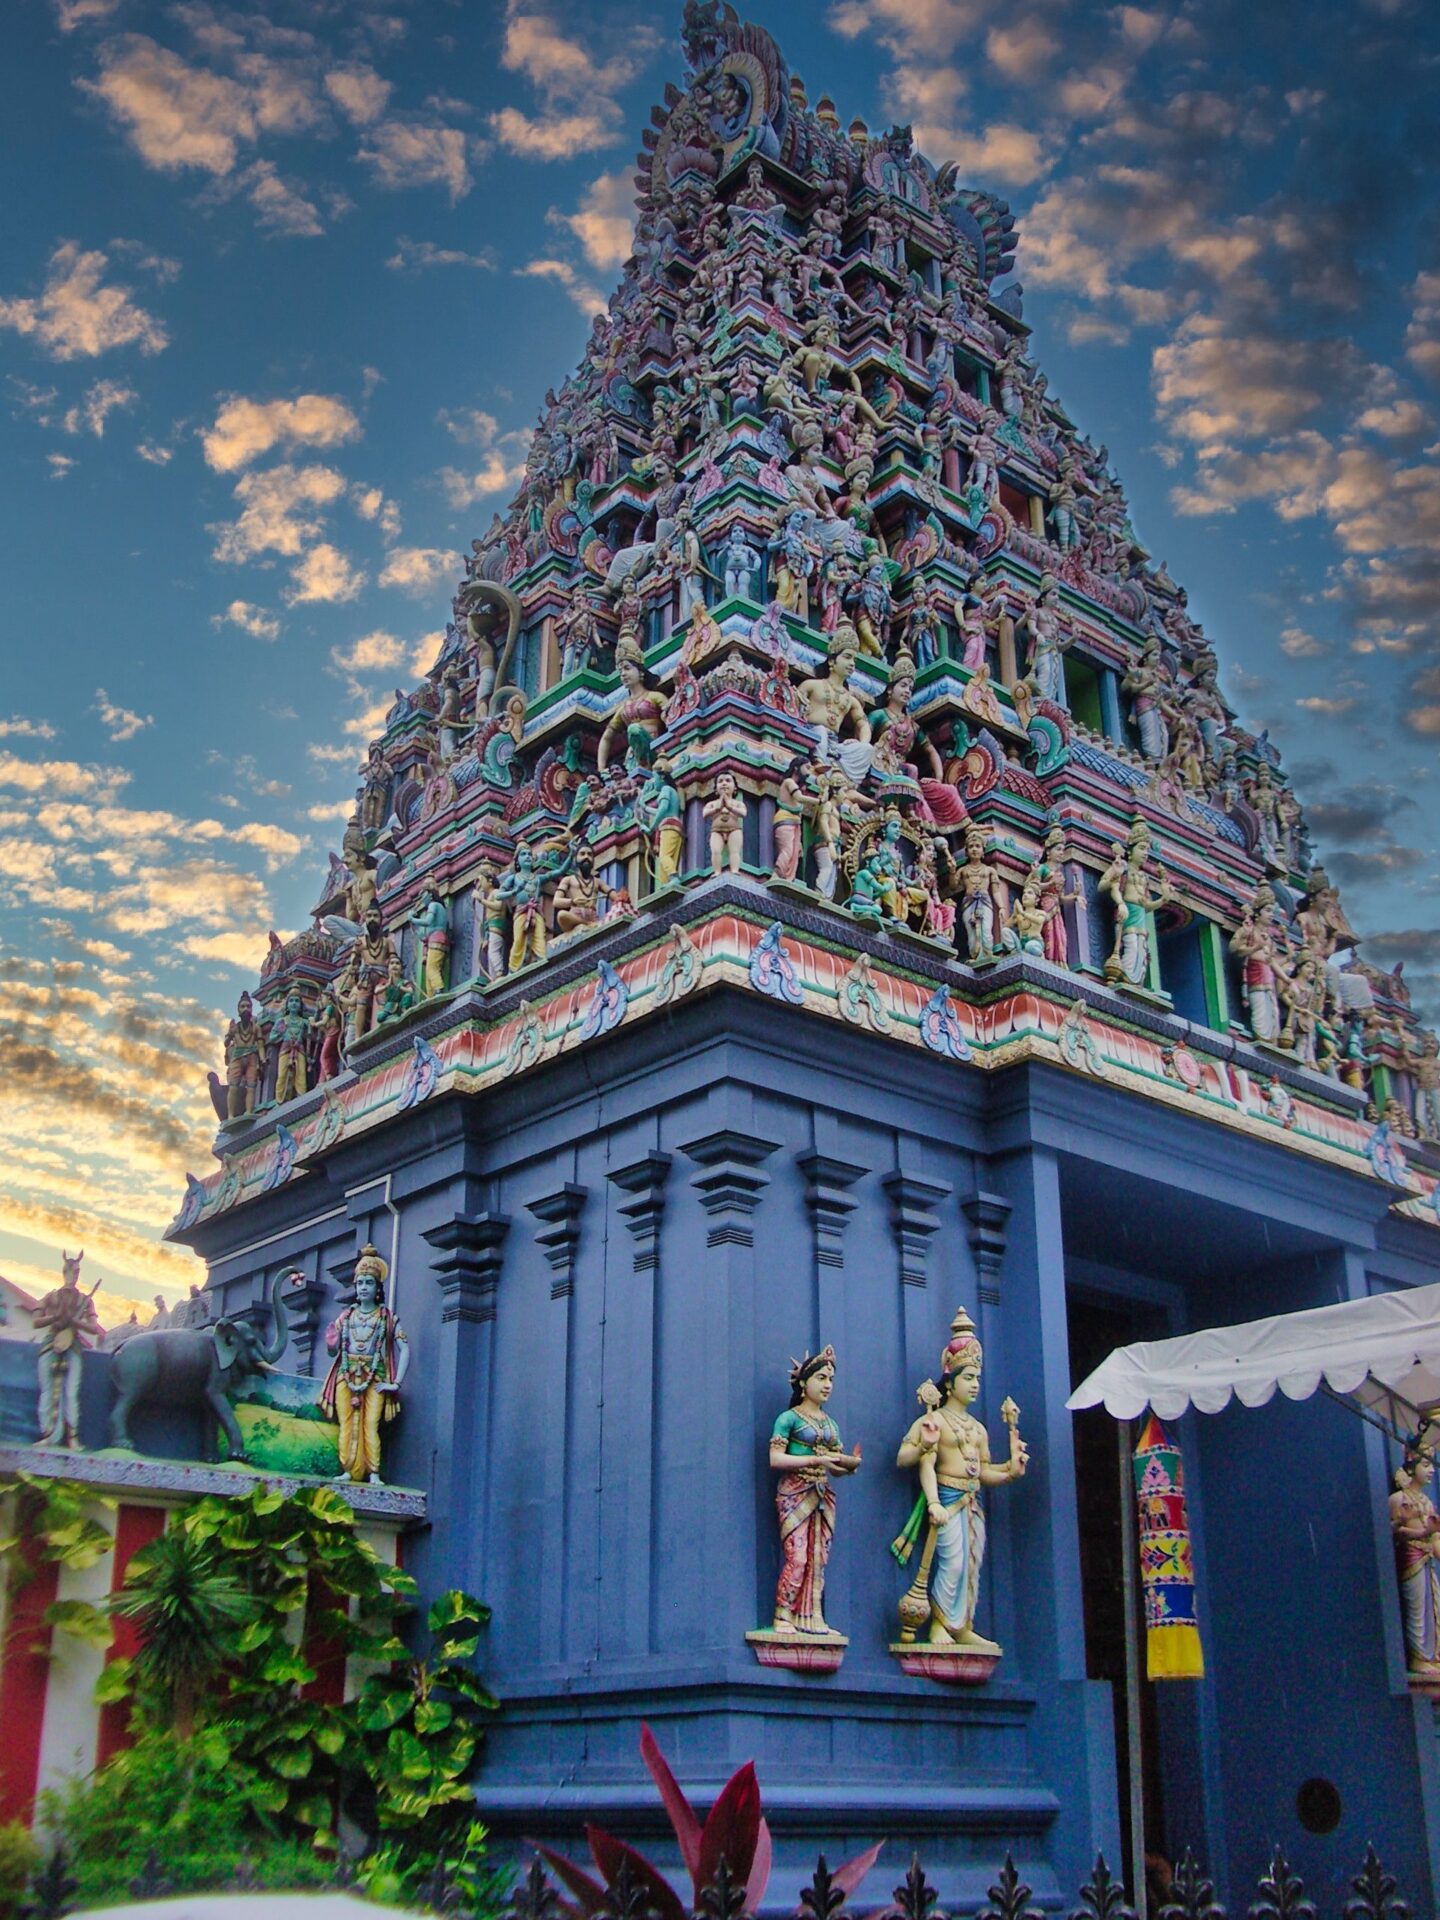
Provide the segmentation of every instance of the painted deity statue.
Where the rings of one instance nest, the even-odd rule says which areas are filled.
[[[824,1582],[834,1529],[836,1501],[830,1478],[853,1474],[861,1465],[860,1451],[845,1452],[837,1424],[825,1409],[836,1377],[836,1355],[830,1346],[793,1364],[790,1373],[791,1403],[775,1422],[769,1445],[769,1465],[778,1475],[776,1499],[783,1566],[776,1587],[773,1628],[777,1634],[831,1634],[823,1615]]]
[[[321,1393],[320,1407],[339,1424],[338,1446],[342,1480],[380,1482],[381,1424],[392,1421],[400,1410],[399,1393],[409,1367],[409,1341],[394,1314],[383,1303],[388,1266],[372,1244],[366,1244],[357,1260],[353,1277],[356,1298],[327,1329],[326,1346],[333,1359]]]
[[[1242,990],[1252,1032],[1257,1040],[1272,1045],[1278,1044],[1281,1028],[1279,989],[1280,948],[1273,920],[1274,894],[1268,884],[1262,882],[1244,911],[1241,923],[1229,941],[1230,950],[1242,963]]]
[[[1394,1478],[1395,1490],[1388,1502],[1402,1605],[1407,1661],[1411,1676],[1422,1676],[1440,1685],[1440,1518],[1430,1493],[1435,1471],[1434,1455],[1428,1448],[1411,1447]]]
[[[773,876],[793,883],[797,878],[802,849],[804,819],[815,812],[817,803],[807,790],[805,783],[810,765],[803,756],[796,756],[787,768],[776,799],[773,820]]]
[[[62,1251],[62,1282],[39,1300],[32,1315],[33,1332],[39,1337],[39,1445],[74,1450],[79,1448],[80,1353],[105,1339],[93,1302],[94,1287],[88,1294],[78,1286],[83,1251],[72,1256]]]
[[[717,777],[714,796],[703,805],[702,814],[708,825],[711,869],[718,875],[728,867],[730,872],[739,873],[742,865],[744,821],[748,810],[733,773],[724,770]]]
[[[965,829],[964,842],[966,859],[957,871],[962,900],[960,916],[967,943],[967,956],[972,966],[992,962],[1003,952],[1014,952],[1018,946],[1016,934],[1007,923],[1003,882],[987,857],[986,829],[973,822]]]
[[[276,1102],[280,1104],[307,1092],[307,1051],[312,1028],[301,994],[293,989],[287,996],[278,1020],[271,1029],[276,1044],[278,1059],[275,1094]]]
[[[418,901],[409,918],[419,932],[421,943],[420,992],[422,997],[429,998],[446,991],[450,938],[448,909],[429,885],[423,888]]]
[[[664,693],[646,685],[643,651],[636,640],[627,636],[617,642],[616,657],[622,688],[620,699],[610,715],[600,740],[597,755],[597,769],[602,772],[607,768],[616,744],[623,740],[627,767],[648,768],[652,760],[654,743],[662,729],[666,698]]]
[[[343,1033],[343,1018],[333,988],[327,988],[310,1023],[312,1034],[318,1043],[316,1070],[316,1085],[322,1085],[339,1073],[341,1065],[340,1052]]]
[[[224,1047],[227,1087],[227,1118],[231,1120],[250,1114],[257,1105],[265,1066],[267,1050],[265,1033],[254,1017],[252,1001],[248,992],[241,992],[235,1016],[225,1034]]]
[[[870,722],[876,744],[873,765],[885,773],[900,773],[923,755],[931,775],[937,782],[943,778],[943,764],[937,751],[925,737],[909,708],[915,689],[916,662],[903,648],[894,661],[885,705],[871,713]]]
[[[588,846],[580,845],[574,849],[572,868],[559,881],[553,899],[555,925],[559,933],[568,934],[599,924],[601,901],[610,898],[612,890],[595,874],[593,853]]]
[[[1029,674],[1039,697],[1063,708],[1068,707],[1063,656],[1072,636],[1062,634],[1057,581],[1047,573],[1041,581],[1038,597],[1026,615],[1026,625],[1030,638]]]
[[[1111,983],[1143,988],[1149,976],[1151,947],[1150,914],[1174,897],[1167,877],[1162,870],[1158,880],[1149,872],[1151,841],[1147,827],[1137,818],[1125,845],[1112,843],[1112,861],[1100,878],[1100,890],[1111,898],[1115,912],[1115,937],[1112,952],[1104,964],[1104,976]]]
[[[543,911],[542,894],[546,875],[537,869],[534,855],[530,848],[522,845],[516,852],[513,864],[495,891],[495,900],[512,910],[512,936],[507,968],[513,972],[529,962],[544,960],[548,949],[548,934]]]
[[[797,690],[806,719],[819,731],[820,758],[829,758],[832,740],[838,748],[844,735],[854,735],[848,745],[866,748],[855,766],[847,765],[845,753],[838,755],[849,777],[862,779],[870,764],[871,727],[862,704],[848,684],[858,658],[859,642],[853,627],[843,620],[831,637],[827,649],[829,668],[826,677],[803,680]]]
[[[901,1602],[902,1639],[911,1640],[928,1620],[928,1643],[998,1657],[1001,1648],[975,1631],[974,1624],[986,1535],[980,1489],[1007,1484],[1025,1475],[1029,1453],[1018,1432],[1018,1410],[1007,1399],[1001,1413],[1010,1431],[1009,1457],[1002,1465],[992,1462],[985,1426],[970,1411],[980,1391],[983,1352],[969,1316],[962,1307],[951,1322],[951,1337],[941,1355],[939,1386],[928,1380],[916,1391],[924,1411],[908,1430],[896,1456],[899,1468],[917,1470],[921,1492],[906,1528],[891,1550],[904,1565],[923,1529],[928,1529],[916,1579]]]
[[[1440,1142],[1440,1037],[1433,1032],[1427,1032],[1422,1035],[1418,1054],[1411,1046],[1407,1035],[1402,1040],[1401,1065],[1413,1077],[1416,1097],[1416,1124],[1421,1137]]]
[[[684,846],[684,806],[667,761],[657,758],[635,803],[635,816],[650,838],[655,890],[674,884],[678,874]]]
[[[387,989],[402,981],[401,963],[393,941],[385,930],[379,904],[371,906],[362,932],[354,942],[345,967],[336,983],[336,998],[347,1011],[347,1045],[355,1045],[382,1017],[381,1004]]]
[[[1168,683],[1162,663],[1160,642],[1152,637],[1122,680],[1122,689],[1132,697],[1132,714],[1142,750],[1147,759],[1164,760],[1169,748],[1169,732],[1164,715],[1163,696]]]

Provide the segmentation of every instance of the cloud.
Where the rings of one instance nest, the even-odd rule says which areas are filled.
[[[95,696],[95,709],[112,742],[126,742],[133,738],[144,729],[153,725],[153,716],[144,716],[113,703],[103,688],[97,688]]]
[[[31,738],[49,741],[56,737],[56,728],[48,722],[35,721],[19,716],[12,716],[7,719],[0,719],[0,738]]]
[[[350,122],[358,126],[367,126],[382,116],[392,90],[391,84],[363,63],[333,69],[325,75],[324,84],[326,92]]]
[[[414,117],[395,118],[374,124],[356,157],[370,168],[378,185],[393,190],[435,184],[445,186],[452,206],[469,192],[473,183],[467,162],[469,142],[463,130]]]
[[[280,33],[262,18],[220,17],[197,5],[175,9],[211,65],[196,65],[144,34],[123,34],[103,42],[98,51],[99,78],[76,83],[102,105],[148,167],[167,172],[197,170],[222,179],[236,168],[242,150],[267,134],[291,135],[318,129],[327,121],[309,36]],[[265,48],[283,47],[287,57],[277,57]]]
[[[1418,276],[1412,289],[1413,313],[1406,332],[1405,345],[1407,356],[1417,369],[1429,378],[1440,381],[1440,271],[1426,271]]]
[[[104,106],[148,166],[162,171],[201,170],[216,175],[229,174],[236,164],[240,145],[255,141],[260,125],[252,89],[217,72],[194,66],[145,35],[127,34],[105,43],[99,50],[100,78],[77,84]]]
[[[131,775],[123,769],[65,761],[28,761],[6,750],[0,750],[0,788],[13,788],[23,793],[111,799],[130,781]]]
[[[991,64],[1012,83],[1029,84],[1043,78],[1061,44],[1041,19],[1032,16],[991,28],[986,37],[986,54]]]
[[[1430,414],[1414,399],[1399,399],[1365,408],[1353,422],[1357,430],[1376,434],[1383,438],[1397,440],[1418,438],[1428,431],[1432,423]]]
[[[271,161],[262,159],[254,161],[236,179],[256,210],[258,225],[266,232],[293,237],[317,237],[326,230],[319,209],[298,187],[282,178]]]
[[[1218,316],[1196,314],[1183,321],[1172,340],[1153,349],[1152,370],[1157,401],[1171,431],[1194,442],[1211,443],[1288,434],[1347,392],[1356,391],[1370,370],[1353,341],[1343,338],[1304,340],[1289,333],[1239,332]]]
[[[504,147],[524,157],[548,161],[569,158],[612,145],[623,136],[623,118],[616,95],[639,71],[657,43],[653,32],[633,19],[626,22],[624,51],[603,60],[563,30],[557,20],[542,10],[526,7],[521,0],[509,0],[501,60],[506,71],[523,74],[533,85],[541,103],[541,112],[532,116],[509,104],[490,116],[491,129]]]
[[[206,461],[216,472],[229,473],[245,466],[277,446],[334,447],[357,439],[361,432],[360,421],[347,403],[337,397],[308,393],[292,399],[261,402],[234,395],[223,402],[212,427],[202,436]]]
[[[530,436],[520,431],[502,431],[494,416],[478,409],[441,412],[440,418],[449,433],[464,444],[480,448],[480,465],[471,471],[450,464],[441,469],[439,477],[452,510],[462,511],[482,497],[510,490],[523,474]]]
[[[351,489],[350,500],[357,514],[363,519],[377,524],[384,539],[388,542],[398,538],[401,528],[401,518],[398,504],[385,496],[382,489],[372,486],[356,486]]]
[[[98,438],[103,437],[106,419],[111,412],[133,405],[139,397],[136,391],[118,379],[101,379],[90,387],[81,402],[67,410],[62,422],[63,431],[76,435],[84,427]]]
[[[321,543],[308,551],[291,570],[292,585],[283,592],[288,605],[312,603],[344,603],[356,598],[366,583],[366,575],[332,544]]]
[[[962,43],[972,38],[993,8],[989,0],[838,0],[829,13],[829,24],[846,38],[854,39],[871,32],[896,56],[947,60]]]
[[[279,619],[260,608],[239,598],[229,604],[223,613],[211,616],[211,625],[218,626],[227,623],[237,627],[254,637],[269,641],[277,639],[282,628]]]
[[[583,279],[572,264],[561,259],[545,257],[533,260],[514,271],[517,276],[551,279],[561,285],[581,311],[590,316],[607,311],[608,296],[600,289]]]
[[[104,282],[109,260],[102,250],[81,250],[74,241],[62,241],[51,253],[43,292],[35,298],[0,299],[0,329],[9,328],[32,338],[43,351],[57,361],[94,357],[120,347],[134,345],[144,354],[156,354],[168,345],[169,337],[161,322],[136,302],[129,288]]]
[[[52,479],[64,479],[77,463],[72,457],[59,452],[50,452],[45,456],[50,469]]]
[[[1336,719],[1354,710],[1360,702],[1356,696],[1308,696],[1295,699],[1297,707],[1314,714]]]
[[[185,936],[179,943],[181,950],[192,957],[234,967],[253,980],[267,947],[252,933],[226,933]]]
[[[397,271],[417,272],[432,268],[448,266],[467,266],[478,269],[493,270],[497,265],[497,257],[491,249],[485,249],[477,253],[442,247],[430,241],[415,241],[402,234],[397,239],[394,252],[385,262],[386,268]]]
[[[336,667],[349,674],[387,671],[399,665],[407,655],[404,643],[396,636],[382,630],[376,630],[355,639],[346,646],[333,646],[329,657]]]
[[[1281,649],[1289,658],[1300,659],[1324,657],[1334,651],[1333,642],[1318,639],[1297,624],[1289,624],[1282,629],[1280,640]]]
[[[119,7],[121,0],[53,0],[56,21],[62,33],[68,34],[83,26],[106,21]]]
[[[139,457],[148,464],[162,467],[169,464],[174,454],[174,448],[147,441],[142,441],[136,444],[136,451]]]
[[[293,558],[309,543],[319,539],[326,523],[323,510],[345,494],[347,487],[343,476],[333,469],[321,466],[296,467],[284,462],[277,467],[245,474],[236,482],[235,495],[243,507],[238,520],[211,528],[216,535],[215,558],[236,565],[269,551]]]
[[[579,208],[569,215],[552,208],[547,215],[548,222],[568,228],[580,242],[589,263],[602,272],[620,268],[632,252],[635,220],[635,191],[632,175],[622,169],[600,176],[585,189]]]
[[[461,556],[454,551],[434,548],[410,547],[394,549],[377,579],[381,587],[394,587],[418,597],[432,591],[437,583],[458,570]]]

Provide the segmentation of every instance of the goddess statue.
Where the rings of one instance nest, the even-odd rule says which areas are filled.
[[[1269,884],[1262,882],[1244,911],[1241,923],[1229,941],[1230,950],[1242,962],[1242,991],[1255,1040],[1275,1045],[1280,1038],[1281,1020],[1278,981],[1280,955],[1272,919],[1274,896]]]
[[[859,1449],[846,1453],[835,1420],[824,1410],[834,1385],[836,1358],[833,1347],[793,1363],[790,1372],[791,1403],[775,1422],[769,1446],[769,1466],[779,1474],[776,1498],[783,1563],[776,1589],[773,1630],[778,1633],[830,1634],[822,1609],[825,1576],[834,1529],[835,1497],[829,1478],[853,1474],[862,1464]]]
[[[1009,1458],[1003,1464],[992,1463],[985,1427],[970,1410],[980,1391],[983,1351],[968,1314],[961,1307],[951,1323],[951,1336],[941,1355],[939,1386],[928,1379],[916,1392],[924,1410],[907,1431],[896,1458],[900,1469],[917,1469],[921,1492],[903,1533],[891,1547],[896,1558],[905,1565],[927,1521],[928,1532],[915,1582],[900,1603],[903,1641],[911,1641],[928,1619],[928,1643],[998,1657],[1001,1647],[975,1632],[974,1623],[986,1534],[980,1489],[1006,1484],[1025,1475],[1029,1450],[1018,1435],[1018,1409],[1007,1399],[1000,1412],[1010,1430]]]
[[[615,742],[623,738],[626,748],[626,765],[635,768],[647,768],[651,765],[654,743],[662,729],[666,698],[664,692],[647,686],[643,651],[637,642],[627,636],[617,642],[616,657],[622,689],[620,698],[607,721],[597,750],[597,769],[602,772],[606,771]]]
[[[1429,1490],[1435,1471],[1434,1455],[1427,1447],[1411,1447],[1394,1478],[1395,1490],[1388,1503],[1402,1604],[1407,1661],[1411,1675],[1440,1683],[1440,1519]]]

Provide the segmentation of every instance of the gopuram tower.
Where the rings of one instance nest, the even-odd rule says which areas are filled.
[[[475,1793],[498,1840],[571,1833],[587,1818],[650,1845],[662,1822],[637,1746],[645,1722],[698,1802],[754,1757],[776,1841],[778,1902],[814,1864],[888,1837],[888,1889],[917,1845],[946,1905],[976,1905],[1006,1848],[1047,1904],[1124,1844],[1120,1503],[1113,1425],[1064,1410],[1070,1387],[1114,1345],[1440,1278],[1437,1043],[1415,1025],[1401,981],[1366,964],[1273,746],[1247,731],[1220,691],[1217,653],[1136,531],[1122,483],[1037,370],[1011,269],[1018,237],[1005,203],[808,93],[770,37],[710,0],[688,0],[685,87],[669,87],[642,138],[634,254],[574,373],[546,395],[518,496],[473,547],[438,660],[388,714],[310,930],[272,950],[230,1044],[216,1172],[192,1185],[170,1234],[207,1258],[216,1303],[235,1313],[298,1268],[291,1365],[312,1374],[362,1247],[378,1248],[412,1352],[402,1417],[385,1431],[385,1478],[424,1491],[428,1518],[405,1550],[426,1591],[462,1586],[494,1608],[484,1671],[502,1701]],[[1194,1846],[1223,1890],[1282,1835],[1322,1885],[1373,1836],[1411,1893],[1431,1883],[1428,1833],[1440,1831],[1432,1708],[1407,1692],[1385,1518],[1381,1439],[1321,1400],[1181,1421],[1206,1675],[1144,1692],[1146,1826],[1158,1851]],[[902,1607],[926,1548],[897,1565],[907,1519],[941,1534],[899,1452],[923,1386],[979,1343],[991,1461],[982,1574],[937,1555],[907,1633]],[[834,1526],[797,1476],[784,1605],[771,1431],[827,1344],[836,1356],[826,1413],[862,1464],[829,1480]],[[1332,1837],[1297,1825],[1297,1791],[1322,1777],[1346,1811]]]

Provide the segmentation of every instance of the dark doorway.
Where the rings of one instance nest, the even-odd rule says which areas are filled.
[[[1087,1678],[1109,1683],[1112,1689],[1119,1810],[1127,1886],[1131,1877],[1132,1844],[1128,1788],[1130,1758],[1125,1686],[1125,1638],[1122,1513],[1117,1423],[1102,1406],[1073,1414],[1074,1447]],[[1070,1292],[1067,1300],[1071,1383],[1076,1386],[1117,1347],[1166,1335],[1170,1330],[1163,1310],[1140,1302]],[[1145,1833],[1147,1853],[1169,1857],[1162,1781],[1161,1732],[1155,1687],[1142,1677],[1140,1688]]]

